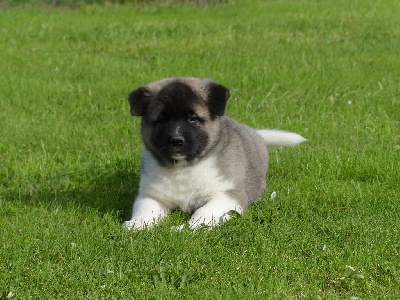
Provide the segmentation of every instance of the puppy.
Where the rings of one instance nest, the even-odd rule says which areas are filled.
[[[131,220],[124,223],[126,229],[141,229],[155,224],[167,215],[169,211],[179,208],[191,215],[189,226],[194,228],[202,224],[213,226],[222,224],[229,216],[229,212],[233,210],[241,214],[266,191],[266,175],[269,155],[267,147],[292,146],[307,140],[295,133],[273,130],[255,130],[225,115],[225,109],[229,96],[229,89],[209,79],[185,78],[170,78],[154,82],[136,89],[129,96],[130,107],[132,116],[141,116],[141,132],[144,145],[139,192],[134,204]]]

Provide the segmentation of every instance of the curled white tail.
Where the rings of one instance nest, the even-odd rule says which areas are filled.
[[[265,142],[268,147],[283,147],[294,146],[303,142],[307,141],[308,140],[299,135],[295,133],[277,130],[263,129],[261,130],[257,130],[257,133],[263,138]]]

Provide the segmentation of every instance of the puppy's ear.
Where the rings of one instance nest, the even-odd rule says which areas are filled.
[[[226,104],[229,98],[230,94],[228,89],[223,86],[219,84],[214,82],[210,82],[208,88],[208,98],[207,100],[210,111],[212,113],[218,116],[220,116],[224,115],[225,111]]]
[[[130,111],[133,116],[142,116],[145,114],[150,103],[152,98],[152,93],[150,89],[146,86],[142,86],[135,90],[130,93],[129,97],[130,107]]]

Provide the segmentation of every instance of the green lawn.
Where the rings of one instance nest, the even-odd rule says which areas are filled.
[[[0,298],[27,299],[173,299],[184,298],[207,299],[352,299],[400,299],[400,4],[397,0],[279,1],[246,1],[242,0],[208,7],[183,6],[179,7],[115,5],[48,8],[32,6],[0,9]],[[298,132],[310,141],[295,148],[272,150],[267,194],[243,216],[211,231],[171,232],[170,228],[188,219],[178,211],[150,231],[124,232],[120,225],[129,218],[131,205],[137,192],[141,157],[140,120],[130,116],[127,95],[138,86],[159,79],[174,76],[210,77],[231,89],[227,113],[240,121],[257,128],[275,128]],[[274,190],[277,197],[269,198]]]

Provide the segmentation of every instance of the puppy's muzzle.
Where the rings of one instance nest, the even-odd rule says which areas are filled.
[[[185,141],[185,140],[183,136],[174,136],[170,138],[170,144],[175,148],[180,148],[184,145]]]

